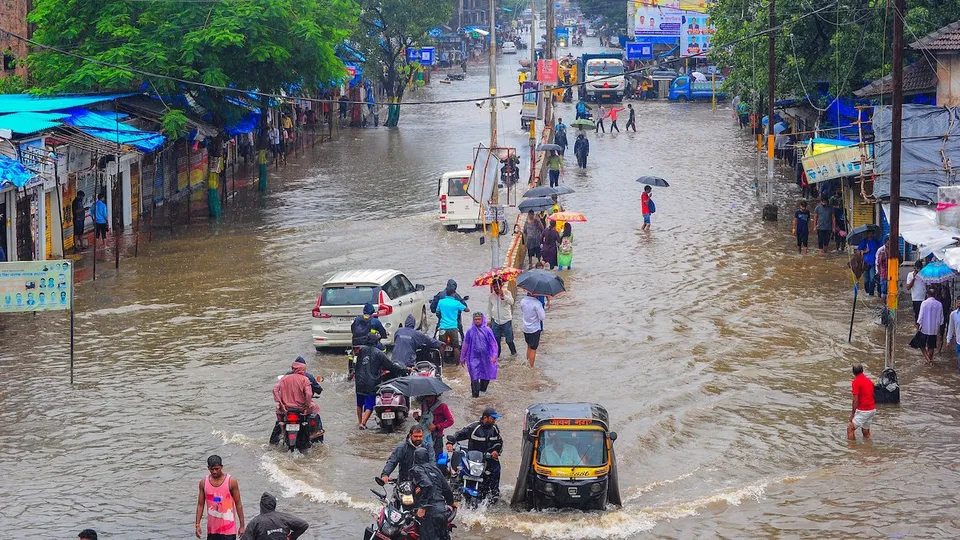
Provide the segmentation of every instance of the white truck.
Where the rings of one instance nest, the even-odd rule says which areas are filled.
[[[621,53],[589,53],[583,55],[581,59],[581,90],[583,98],[587,101],[614,101],[619,102],[623,100],[626,89],[626,81],[624,76],[625,68]]]

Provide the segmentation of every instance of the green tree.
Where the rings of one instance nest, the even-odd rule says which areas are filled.
[[[145,77],[124,67],[215,86],[254,90],[275,95],[297,87],[308,94],[320,84],[343,75],[343,66],[333,52],[356,25],[359,8],[350,0],[223,0],[216,2],[145,2],[134,0],[109,0],[98,2],[86,0],[36,0],[30,21],[38,26],[34,36],[38,42],[121,67],[110,67],[40,48],[29,57],[31,71],[39,88],[56,92],[130,89],[147,80],[158,92],[168,94],[187,92],[208,111],[219,133],[209,144],[208,186],[211,217],[220,215],[218,189],[223,129],[241,112],[233,103],[238,94],[216,88],[186,85],[161,77]],[[266,188],[265,150],[267,146],[265,133],[257,144],[261,159],[261,188]],[[176,125],[177,112],[170,112],[163,125]]]
[[[398,124],[402,98],[414,72],[414,66],[406,63],[406,51],[408,47],[426,45],[430,43],[428,32],[449,22],[453,12],[453,0],[361,0],[360,26],[355,39],[366,58],[365,65],[366,73],[378,82],[390,100],[389,113],[385,125],[393,127]]]
[[[828,95],[847,97],[870,81],[890,73],[893,6],[879,0],[839,0],[835,5],[828,3],[811,4],[806,0],[779,0],[776,4],[776,22],[785,26],[776,32],[776,98],[808,96],[817,107],[826,106],[833,98],[819,95],[817,87],[828,86]],[[714,48],[710,57],[720,65],[732,67],[726,85],[728,89],[739,89],[755,104],[765,101],[768,73],[767,35],[744,39],[768,28],[769,3],[762,3],[758,0],[720,0],[710,11],[718,31],[713,38]],[[904,41],[908,44],[943,25],[960,18],[960,4],[954,0],[909,0]],[[907,62],[919,56],[907,49]],[[727,47],[720,47],[725,43],[734,43]]]
[[[626,27],[627,7],[627,2],[635,0],[618,1],[604,0],[580,0],[579,4],[582,14],[589,19],[599,19],[602,24],[613,30],[625,31]]]

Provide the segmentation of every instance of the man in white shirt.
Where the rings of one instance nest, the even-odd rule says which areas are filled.
[[[945,340],[948,344],[952,339],[956,344],[956,350],[958,358],[958,369],[960,369],[960,298],[958,298],[956,305],[957,308],[950,314],[947,326],[947,332]]]
[[[493,281],[491,293],[488,300],[488,312],[493,333],[497,340],[499,358],[502,348],[500,343],[504,337],[512,357],[517,355],[512,324],[513,316],[514,297],[508,289],[504,287],[502,281],[498,280]]]
[[[527,358],[529,367],[534,367],[536,356],[542,330],[542,324],[545,319],[545,314],[542,303],[534,296],[529,293],[520,301],[520,306],[522,314],[522,329],[527,347]]]
[[[921,346],[924,356],[927,362],[932,362],[934,353],[937,347],[937,340],[940,328],[944,321],[943,308],[941,302],[934,297],[932,289],[927,289],[926,294],[926,298],[921,304],[919,314],[917,321],[917,328],[922,337]]]
[[[916,319],[919,315],[920,305],[925,300],[926,287],[922,278],[919,273],[923,265],[922,260],[917,260],[914,266],[914,270],[907,274],[906,289],[910,291],[913,306],[914,316]]]

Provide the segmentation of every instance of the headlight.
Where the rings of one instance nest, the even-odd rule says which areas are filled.
[[[599,482],[598,482],[591,484],[590,489],[591,493],[600,493],[603,489],[603,484]]]
[[[477,477],[482,475],[484,471],[484,463],[480,462],[481,463],[473,463],[471,462],[469,466],[469,471],[471,476],[475,476]]]
[[[553,493],[555,490],[555,485],[551,483],[544,483],[543,488],[544,492],[549,493]]]
[[[414,496],[411,494],[405,494],[401,495],[401,503],[406,506],[412,505],[414,502]]]
[[[380,532],[386,536],[391,537],[395,535],[399,532],[399,527],[385,523],[380,527]]]

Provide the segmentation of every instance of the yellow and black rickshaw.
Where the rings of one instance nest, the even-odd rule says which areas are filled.
[[[527,410],[524,423],[520,470],[511,502],[512,506],[527,509],[562,508],[594,509],[601,510],[608,504],[621,506],[616,462],[613,444],[617,437],[615,433],[610,431],[608,414],[603,406],[587,403],[543,403],[530,406]]]

